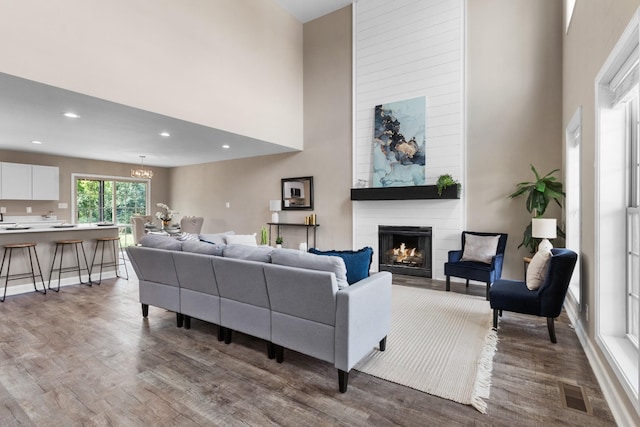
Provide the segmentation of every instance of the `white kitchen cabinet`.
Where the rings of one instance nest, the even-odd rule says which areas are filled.
[[[0,182],[0,193],[3,200],[32,200],[32,165],[26,164],[9,163],[3,162],[0,169],[0,173],[1,177]]]
[[[59,168],[51,166],[32,165],[32,200],[59,200]]]
[[[24,164],[0,162],[0,200],[59,200],[59,167]]]

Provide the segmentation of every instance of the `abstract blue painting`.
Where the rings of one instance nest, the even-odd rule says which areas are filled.
[[[417,186],[425,184],[425,137],[426,103],[425,96],[411,99],[375,106],[373,165],[373,187]]]

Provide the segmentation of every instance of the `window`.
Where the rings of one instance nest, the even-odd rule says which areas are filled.
[[[565,0],[565,31],[568,35],[569,29],[569,28],[576,3],[576,0]]]
[[[77,223],[111,222],[119,224],[129,224],[131,215],[143,215],[147,213],[149,180],[135,180],[124,178],[81,176],[74,176],[75,188],[75,217]]]
[[[638,154],[640,96],[639,91],[640,8],[615,46],[596,78],[596,174],[595,293],[594,297],[596,342],[636,409],[640,412],[640,353],[638,345],[640,328],[640,279],[639,256],[640,222],[638,210],[639,189]]]
[[[565,209],[566,227],[565,231],[566,239],[566,247],[571,249],[579,254],[577,262],[571,280],[569,288],[569,293],[572,297],[576,305],[582,310],[582,305],[580,283],[581,260],[580,256],[581,252],[581,143],[581,135],[582,131],[581,118],[582,109],[579,107],[574,114],[565,131],[565,176],[566,188]]]
[[[629,155],[627,179],[629,184],[627,215],[627,310],[627,336],[637,349],[638,348],[640,323],[640,210],[639,206],[640,196],[640,166],[639,129],[640,124],[639,107],[639,98],[637,90],[628,104],[628,122],[630,126],[628,151]]]

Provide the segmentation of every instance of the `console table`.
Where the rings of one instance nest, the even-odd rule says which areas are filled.
[[[276,237],[280,235],[280,227],[306,227],[306,239],[307,247],[310,248],[309,243],[309,233],[311,228],[313,231],[313,247],[317,247],[317,234],[316,236],[317,227],[319,227],[319,224],[310,225],[297,223],[280,223],[268,222],[269,228],[269,243],[271,246],[273,233],[272,232],[272,226],[276,226]]]

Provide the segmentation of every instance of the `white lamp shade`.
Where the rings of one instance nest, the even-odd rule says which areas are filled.
[[[276,212],[281,211],[281,200],[270,200],[269,205],[269,210],[272,212]]]
[[[553,239],[557,237],[557,222],[555,218],[532,218],[532,237],[537,238],[549,239]]]

